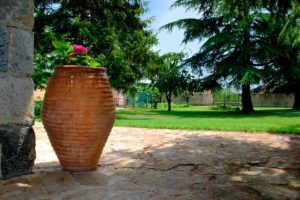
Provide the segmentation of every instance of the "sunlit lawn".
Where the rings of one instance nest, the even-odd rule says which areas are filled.
[[[261,132],[293,133],[300,134],[300,112],[289,109],[277,108],[255,108],[256,112],[251,114],[244,114],[239,112],[235,112],[234,109],[225,110],[207,106],[190,106],[188,107],[175,108],[170,112],[166,111],[166,108],[153,109],[133,108],[117,109],[117,115],[116,126],[142,127],[149,128],[185,129],[194,130],[213,130],[236,131]]]
[[[225,110],[216,107],[204,106],[195,106],[173,105],[175,106],[171,112],[166,111],[166,107],[161,107],[157,109],[143,108],[118,108],[115,126],[141,127],[150,128],[184,129],[193,130],[213,130],[236,131],[261,132],[292,133],[300,134],[300,111],[292,111],[291,109],[283,108],[255,108],[255,113],[249,114],[245,114],[234,111],[234,108]],[[36,120],[40,121],[39,111],[40,113],[41,102],[36,102]]]

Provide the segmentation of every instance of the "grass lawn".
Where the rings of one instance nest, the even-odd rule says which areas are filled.
[[[256,112],[249,114],[244,114],[239,112],[235,112],[234,108],[226,110],[214,107],[206,106],[194,106],[174,105],[173,110],[170,112],[166,111],[165,105],[161,104],[161,107],[157,109],[134,108],[118,108],[115,126],[141,127],[150,128],[184,129],[193,130],[213,130],[236,131],[261,132],[288,133],[300,134],[300,111],[292,111],[291,109],[281,108],[255,108]],[[40,117],[39,115],[41,106],[41,102],[36,102],[35,110],[36,120],[40,122]]]
[[[215,108],[217,107],[201,106],[190,106],[188,107],[183,107],[175,108],[170,112],[166,111],[166,108],[150,109],[134,108],[136,109],[117,109],[117,115],[116,126],[142,127],[149,128],[187,129],[190,130],[213,130],[236,131],[259,132],[291,133],[300,134],[300,111],[292,111],[291,109],[275,108],[255,108],[256,112],[251,114],[245,114],[234,111],[234,108],[226,110]]]

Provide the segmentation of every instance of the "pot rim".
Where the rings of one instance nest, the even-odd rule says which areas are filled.
[[[103,67],[96,67],[98,68],[91,67],[80,65],[63,65],[61,66],[57,66],[53,68],[56,70],[63,70],[78,71],[76,70],[81,71],[99,72],[106,72],[106,69]]]

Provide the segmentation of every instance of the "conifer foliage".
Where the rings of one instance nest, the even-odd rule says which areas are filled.
[[[187,42],[195,40],[199,40],[204,42],[203,47],[199,47],[199,51],[186,60],[185,64],[189,65],[195,70],[201,72],[204,68],[209,71],[209,75],[202,79],[202,85],[210,89],[219,86],[221,80],[227,80],[227,83],[241,89],[242,91],[242,112],[253,112],[250,86],[270,77],[271,73],[275,71],[275,58],[279,53],[274,51],[274,44],[276,47],[279,32],[269,32],[279,27],[271,28],[272,22],[276,22],[277,13],[288,13],[291,9],[292,1],[274,0],[176,0],[172,7],[184,6],[189,10],[198,11],[198,18],[194,18],[182,19],[165,25],[164,28],[171,30],[175,27],[184,29],[185,33],[183,42]],[[284,20],[285,14],[279,19]]]

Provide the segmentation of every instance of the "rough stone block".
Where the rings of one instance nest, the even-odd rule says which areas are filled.
[[[7,41],[8,43],[7,38],[7,32],[5,27],[4,26],[0,26],[0,73],[2,70],[2,72],[7,70],[8,60],[8,50]]]
[[[0,24],[22,28],[28,30],[32,30],[34,23],[34,18],[33,14],[34,6],[34,0],[0,0]]]
[[[33,47],[33,33],[30,31],[25,31],[21,29],[13,28],[9,28],[10,35],[9,48],[9,55],[10,53],[9,60],[9,70],[15,73],[22,75],[32,75],[34,71],[33,68],[33,56],[34,52]]]
[[[32,80],[28,77],[20,78],[13,77],[7,76],[9,77],[0,77],[0,125],[11,124],[16,124],[20,125],[29,126],[33,125],[34,121],[34,88]]]
[[[2,146],[1,165],[1,170],[2,178],[0,175],[0,179],[4,179],[24,174],[32,173],[32,169],[36,155],[35,148],[35,136],[34,131],[32,127],[20,127],[4,126],[0,126],[0,146]]]
[[[3,176],[2,175],[2,167],[1,169],[2,163],[1,164],[2,157],[2,146],[0,143],[0,180]]]

